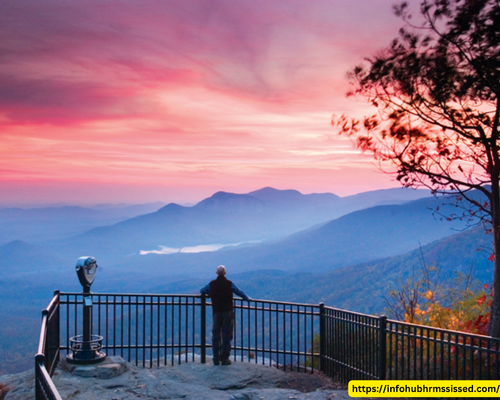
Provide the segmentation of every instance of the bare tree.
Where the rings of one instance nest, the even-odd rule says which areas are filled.
[[[352,95],[361,97],[377,108],[377,113],[359,120],[342,116],[331,121],[342,134],[352,136],[360,149],[372,153],[384,170],[394,174],[404,187],[428,187],[436,194],[453,193],[468,204],[469,216],[480,216],[492,232],[495,264],[493,282],[494,296],[491,307],[489,335],[500,338],[500,196],[499,189],[500,167],[499,147],[500,89],[500,0],[423,0],[420,6],[420,22],[413,24],[406,2],[394,7],[395,12],[404,22],[404,27],[386,50],[367,60],[366,64],[354,68],[350,76],[354,85]],[[482,192],[482,198],[472,194]]]

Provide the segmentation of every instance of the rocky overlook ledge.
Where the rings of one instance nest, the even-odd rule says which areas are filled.
[[[125,361],[120,356],[110,356],[102,363],[90,366],[79,366],[69,365],[62,361],[53,376],[53,380],[63,399],[88,400],[158,399],[215,400],[270,400],[293,399],[314,400],[351,399],[345,390],[338,390],[334,384],[323,377],[304,373],[284,372],[274,367],[246,362],[234,362],[229,366],[214,366],[209,363],[189,362],[178,365],[152,368],[139,368]],[[24,373],[0,376],[0,399],[11,400],[34,399],[34,371],[29,371]]]

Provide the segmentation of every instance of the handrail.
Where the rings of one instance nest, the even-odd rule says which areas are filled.
[[[47,317],[48,313],[47,309],[43,309],[45,310],[42,310],[42,318],[40,334],[39,341],[38,350],[37,354],[40,355],[44,356],[44,351],[46,339],[47,323]]]
[[[42,317],[40,334],[38,347],[38,351],[35,357],[35,394],[36,400],[62,400],[51,378],[51,376],[57,365],[59,357],[59,331],[60,327],[59,322],[59,299],[60,301],[59,291],[55,291],[54,296],[47,308],[42,311]]]
[[[162,297],[167,296],[179,298],[196,298],[200,299],[206,295],[200,294],[176,294],[154,293],[107,293],[91,292],[90,295],[95,296],[105,296],[136,297],[136,296],[143,297],[143,296],[150,297]],[[257,299],[253,299],[250,301],[259,303],[270,304],[275,304],[297,306],[319,307],[319,304],[302,303],[288,302],[271,300]],[[61,295],[70,296],[83,296],[83,292],[61,292]],[[350,313],[361,315],[366,315],[362,314],[338,309],[340,311],[344,311]],[[239,301],[241,299],[234,299]],[[367,315],[373,317],[372,315]]]

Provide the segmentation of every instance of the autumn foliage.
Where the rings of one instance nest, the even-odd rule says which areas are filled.
[[[390,313],[398,319],[417,324],[458,331],[487,335],[490,318],[489,311],[493,295],[492,286],[487,284],[481,285],[473,279],[471,270],[467,274],[455,272],[455,277],[446,283],[440,277],[440,271],[438,267],[424,266],[421,271],[415,273],[404,282],[399,290],[391,289],[390,296],[386,301]]]

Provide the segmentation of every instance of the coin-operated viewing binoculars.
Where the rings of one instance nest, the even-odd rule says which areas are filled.
[[[98,266],[96,261],[94,257],[80,257],[77,261],[76,265],[76,269],[77,275],[81,284],[83,288],[83,293],[90,293],[90,288],[94,280],[95,276]]]
[[[70,345],[72,353],[66,356],[68,362],[83,364],[89,364],[102,361],[106,358],[106,354],[100,351],[102,347],[102,336],[92,334],[92,297],[90,293],[90,288],[94,280],[96,271],[98,267],[97,263],[94,257],[80,257],[77,261],[76,266],[76,270],[78,278],[83,288],[83,335],[78,335],[70,338]]]

